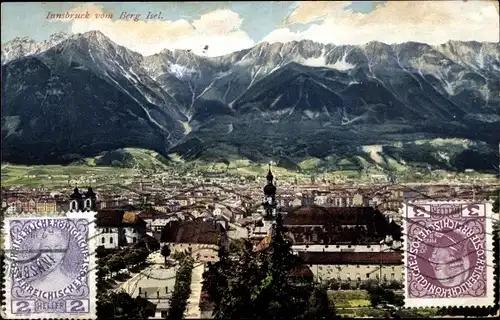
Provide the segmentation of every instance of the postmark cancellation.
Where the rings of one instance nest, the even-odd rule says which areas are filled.
[[[94,213],[88,212],[79,212],[74,214],[69,213],[65,216],[35,217],[9,217],[4,219],[3,234],[4,238],[5,260],[4,268],[5,290],[4,304],[2,310],[2,317],[9,319],[15,318],[34,319],[51,318],[96,319],[96,263],[94,251],[95,228],[94,223]]]
[[[405,307],[448,307],[453,306],[474,307],[494,306],[493,228],[493,222],[496,217],[492,211],[492,202],[448,201],[419,201],[405,204],[403,208],[405,217],[403,221],[404,233],[405,301]]]

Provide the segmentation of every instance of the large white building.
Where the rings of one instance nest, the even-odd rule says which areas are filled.
[[[319,252],[298,252],[298,254],[308,266],[315,276],[318,281],[336,280],[340,282],[375,280],[383,282],[394,281],[402,282],[403,278],[402,254],[394,251],[386,252]]]
[[[136,243],[146,234],[146,223],[133,212],[129,212],[122,210],[98,210],[96,217],[96,227],[98,231],[98,240],[97,245],[102,246],[107,249],[115,249]]]
[[[122,210],[105,210],[97,210],[95,215],[96,235],[96,245],[101,246],[107,249],[115,249],[138,242],[145,234],[145,222],[141,219],[133,212],[129,212]],[[75,188],[69,198],[69,212],[74,213],[96,211],[98,196],[90,186],[85,193],[81,193],[79,189]]]
[[[357,282],[369,280],[388,281],[401,281],[403,276],[402,253],[393,250],[402,244],[398,240],[400,228],[393,223],[389,223],[381,212],[371,207],[329,207],[311,206],[293,210],[285,216],[283,224],[289,229],[293,244],[292,248],[304,261],[308,265],[318,281],[338,280],[342,282],[349,281]],[[390,246],[385,244],[388,237],[387,232],[394,232],[395,238]]]

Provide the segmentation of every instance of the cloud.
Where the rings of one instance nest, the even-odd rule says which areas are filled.
[[[499,42],[499,22],[498,3],[491,1],[455,1],[451,3],[447,1],[390,1],[383,5],[378,6],[368,14],[357,13],[345,8],[352,2],[347,1],[337,2],[303,2],[288,16],[287,24],[305,24],[313,22],[318,22],[301,32],[292,32],[288,27],[272,31],[261,41],[276,42],[285,42],[291,39],[297,40],[308,39],[323,43],[348,44],[361,44],[376,40],[387,43],[398,43],[410,41],[422,42],[430,44],[438,44],[453,40]]]
[[[280,28],[274,30],[265,37],[262,41],[271,43],[278,42],[282,42],[284,43],[294,41],[299,41],[304,39],[304,37],[299,33],[292,32],[290,29],[286,28]]]
[[[229,10],[219,10],[210,12],[201,16],[200,19],[193,21],[193,26],[202,33],[217,35],[224,35],[228,34],[232,32],[237,32],[241,26],[243,19],[236,13]]]
[[[199,19],[192,21],[182,19],[174,21],[156,20],[144,21],[146,13],[141,13],[140,19],[118,19],[119,12],[112,12],[114,19],[95,18],[95,14],[99,15],[111,12],[105,12],[102,7],[94,4],[83,4],[69,12],[74,13],[90,12],[90,19],[58,19],[72,22],[72,33],[82,33],[93,30],[99,30],[113,41],[130,49],[146,55],[154,54],[166,48],[171,49],[191,49],[195,53],[201,54],[204,47],[208,44],[209,48],[205,55],[212,56],[218,56],[253,46],[255,44],[248,34],[240,29],[243,19],[236,13],[229,10],[218,10],[202,15]]]
[[[339,2],[315,1],[304,1],[300,2],[296,9],[287,17],[287,22],[291,24],[303,24],[311,22],[335,13],[336,11],[341,10],[346,6],[351,3],[347,1]]]

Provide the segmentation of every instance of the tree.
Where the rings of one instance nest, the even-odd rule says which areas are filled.
[[[167,257],[170,256],[171,252],[171,251],[168,245],[165,244],[162,248],[161,250],[161,254],[164,258],[164,263],[166,266],[167,262]]]
[[[367,290],[369,292],[375,288],[375,287],[379,286],[379,282],[378,281],[373,279],[368,279],[370,280],[362,281],[360,284],[359,289],[363,290]]]
[[[499,206],[500,208],[500,202],[499,204],[500,198],[500,190],[497,190],[496,194],[497,194],[496,198],[493,204],[493,212],[498,213],[499,213],[500,209]]]
[[[260,315],[262,318],[266,314],[270,315],[273,319],[286,319],[289,312],[296,317],[300,317],[306,310],[310,292],[306,292],[305,287],[297,287],[292,285],[289,280],[291,271],[301,266],[301,262],[299,258],[291,252],[291,242],[285,234],[287,230],[283,225],[283,219],[281,215],[278,215],[273,230],[270,244],[267,250],[262,253],[264,259],[264,263],[267,267],[265,277],[257,291],[261,304],[261,310],[265,310],[265,314]]]
[[[99,298],[97,300],[97,312],[98,318],[103,319],[146,319],[147,317],[146,310],[137,302],[137,298],[135,299],[125,292],[117,292],[111,291],[109,292],[99,294]]]
[[[97,279],[102,280],[106,280],[106,278],[110,272],[108,266],[104,265],[99,265],[97,269]]]
[[[187,256],[181,261],[179,270],[176,275],[174,290],[170,299],[170,306],[168,312],[167,319],[172,320],[182,319],[187,307],[187,301],[191,293],[191,289],[190,288],[192,272],[194,265],[194,261],[191,256]]]
[[[317,286],[314,290],[308,302],[308,308],[305,313],[304,318],[307,319],[319,319],[324,318],[329,319],[335,315],[335,308],[329,301],[327,293],[327,287],[323,286]]]
[[[137,256],[137,261],[136,259],[137,264],[140,264],[145,263],[149,255],[149,251],[145,248],[144,247],[140,247],[136,249],[133,250],[135,251]]]
[[[123,261],[127,268],[128,268],[136,264],[138,259],[138,254],[136,250],[128,250],[124,256],[123,257]]]
[[[104,246],[101,245],[97,247],[95,251],[96,255],[99,259],[101,259],[107,256],[107,254],[106,250]]]
[[[184,252],[180,251],[175,251],[172,256],[173,259],[180,261],[186,257],[188,256],[188,254],[185,250]]]
[[[114,254],[109,260],[107,264],[108,267],[110,271],[111,275],[119,271],[125,267],[125,263],[123,259],[119,254]]]
[[[245,245],[245,240],[243,239],[231,239],[229,242],[229,248],[228,248],[230,253],[235,254],[242,253],[244,249]]]
[[[402,283],[399,282],[395,280],[391,280],[387,286],[388,289],[396,290],[400,290],[404,288],[403,287]]]
[[[339,290],[341,284],[339,280],[335,279],[331,278],[333,279],[328,280],[327,285],[328,283],[328,289],[331,290]]]
[[[374,308],[381,304],[392,304],[396,306],[404,306],[404,297],[395,293],[393,289],[390,288],[390,286],[383,284],[375,285],[366,288],[370,297],[371,304]]]
[[[252,304],[256,296],[256,290],[263,278],[261,271],[258,265],[257,255],[252,252],[252,245],[246,241],[242,252],[232,257],[225,255],[221,256],[220,261],[208,267],[212,267],[207,274],[207,278],[206,289],[210,297],[215,297],[215,318],[221,319],[230,318],[234,319],[241,318],[253,318],[257,317],[255,309]]]

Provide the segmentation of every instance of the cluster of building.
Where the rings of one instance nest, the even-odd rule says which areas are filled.
[[[344,207],[375,206],[382,211],[396,211],[405,200],[426,197],[461,198],[485,198],[499,185],[489,184],[467,185],[460,184],[452,185],[448,184],[406,185],[389,183],[374,185],[355,185],[333,184],[326,182],[319,183],[312,179],[310,183],[302,183],[287,181],[280,181],[280,192],[276,200],[279,206],[283,208],[302,206],[317,205],[325,207]],[[115,190],[99,190],[97,209],[116,208],[146,208],[165,213],[178,212],[179,208],[198,207],[207,204],[225,204],[230,210],[237,211],[242,208],[252,207],[256,205],[260,196],[257,183],[251,179],[238,179],[234,178],[232,182],[219,178],[212,178],[207,181],[191,180],[174,179],[159,185],[152,182],[143,182],[125,185],[119,192]],[[24,212],[39,213],[67,210],[67,189],[52,191],[41,188],[31,189],[9,188],[1,188],[2,207],[7,213],[12,214]]]
[[[2,207],[8,214],[12,214],[24,212],[42,213],[59,211],[61,207],[59,204],[66,202],[62,198],[50,193],[46,190],[41,188],[33,189],[20,189],[14,188],[9,190],[2,188],[2,192],[1,196],[2,200]]]
[[[76,187],[68,197],[36,190],[27,193],[20,190],[2,190],[2,206],[6,213],[28,212],[33,214],[58,211],[95,211],[99,245],[109,250],[117,250],[146,239],[146,243],[153,243],[169,246],[173,255],[177,252],[189,252],[201,267],[195,271],[192,293],[199,301],[201,296],[201,277],[204,263],[217,261],[220,247],[229,245],[231,240],[244,237],[252,240],[255,250],[263,250],[270,242],[272,226],[278,213],[282,214],[284,223],[293,242],[292,250],[302,258],[307,267],[305,271],[318,282],[333,281],[359,286],[363,281],[371,280],[383,282],[402,281],[403,273],[401,246],[401,228],[395,218],[400,215],[400,207],[406,199],[452,196],[470,198],[485,196],[490,190],[447,186],[405,187],[390,185],[376,187],[356,188],[312,184],[297,186],[283,184],[278,191],[270,168],[263,188],[264,200],[258,201],[255,192],[246,193],[235,187],[208,184],[196,186],[190,185],[169,190],[170,196],[160,196],[156,193],[142,190],[135,198],[99,195],[90,187],[83,191]],[[133,288],[128,290],[131,295],[144,297],[156,305],[157,316],[162,317],[168,308],[168,298],[173,288],[172,276],[165,275],[170,271],[156,266],[151,268],[147,277],[135,280]],[[154,253],[155,258],[162,259],[158,253]],[[190,309],[200,309],[198,304]]]

